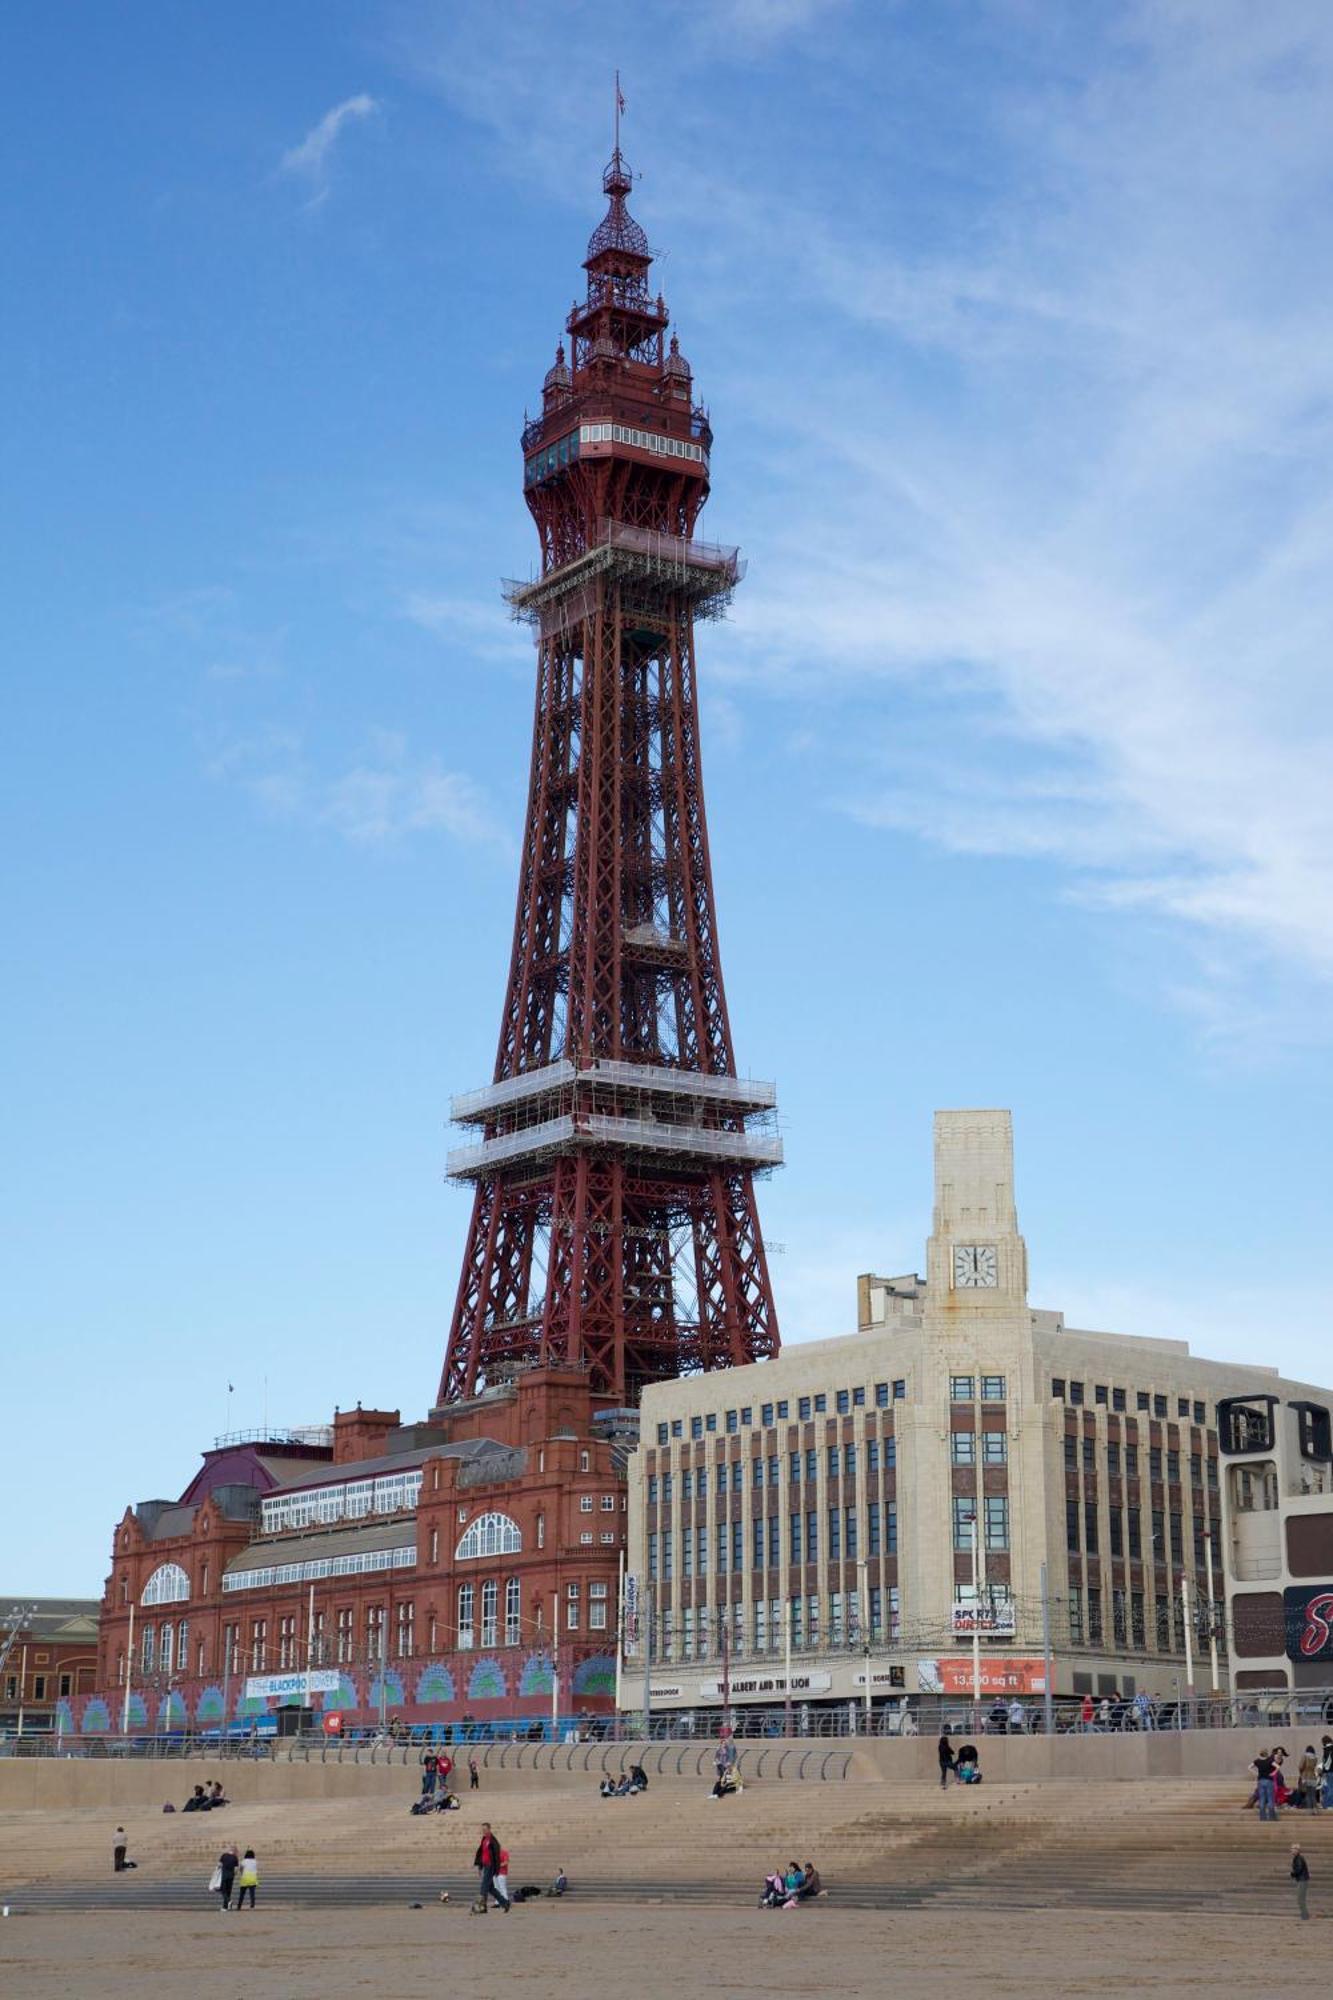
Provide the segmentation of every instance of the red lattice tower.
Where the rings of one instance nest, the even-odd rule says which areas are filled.
[[[617,146],[603,178],[610,208],[588,245],[586,299],[574,307],[544,386],[542,413],[523,430],[525,496],[541,540],[541,577],[507,591],[512,607],[536,632],[538,667],[531,773],[511,967],[492,1085],[453,1102],[454,1120],[475,1127],[473,1142],[450,1156],[451,1177],[476,1183],[472,1221],[440,1390],[442,1405],[535,1363],[583,1366],[595,1393],[629,1404],[650,1381],[774,1356],[780,1342],[752,1182],[781,1159],[773,1085],[738,1079],[720,967],[701,775],[694,642],[695,622],[722,613],[743,570],[736,551],[695,541],[694,526],[708,493],[711,432],[661,298],[650,293],[648,240],[625,206],[632,178]]]

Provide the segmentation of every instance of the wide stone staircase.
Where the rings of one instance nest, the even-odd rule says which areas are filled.
[[[1288,1811],[1275,1826],[1242,1809],[1246,1781],[1202,1780],[1091,1785],[1070,1780],[941,1790],[934,1784],[750,1782],[737,1798],[714,1801],[705,1778],[656,1779],[640,1798],[602,1801],[591,1777],[586,1786],[527,1784],[462,1795],[462,1811],[420,1818],[408,1814],[417,1780],[409,1769],[399,1798],[253,1803],[206,1815],[138,1815],[125,1820],[139,1869],[113,1878],[109,1842],[116,1818],[90,1807],[0,1815],[0,1896],[19,1909],[205,1908],[207,1878],[224,1839],[254,1846],[261,1862],[261,1896],[267,1905],[376,1904],[470,1897],[476,1882],[470,1864],[483,1819],[490,1818],[512,1855],[510,1886],[545,1885],[563,1865],[576,1896],[596,1901],[753,1905],[766,1872],[794,1860],[817,1862],[833,1904],[844,1907],[1271,1911],[1286,1890],[1291,1841],[1304,1845],[1316,1882],[1333,1880],[1333,1817]]]

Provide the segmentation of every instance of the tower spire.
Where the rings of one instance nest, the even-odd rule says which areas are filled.
[[[624,203],[632,182],[618,147],[623,100],[617,71],[613,157],[602,178],[610,206],[588,244],[586,296],[567,317],[568,345],[544,378],[542,412],[523,428],[524,496],[541,540],[541,576],[508,592],[536,639],[538,696],[513,948],[493,1080],[452,1105],[471,1138],[450,1155],[450,1176],[474,1187],[473,1215],[439,1395],[442,1406],[533,1365],[581,1368],[596,1398],[632,1405],[647,1382],[767,1358],[779,1350],[778,1330],[753,1182],[781,1161],[773,1086],[738,1076],[722,978],[700,766],[694,623],[720,614],[743,570],[736,551],[694,541],[695,524],[708,493],[712,433],[677,344],[667,348],[668,307],[649,287],[650,247]]]

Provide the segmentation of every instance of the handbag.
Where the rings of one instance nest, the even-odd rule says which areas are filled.
[[[222,1885],[222,1871],[220,1864],[215,1866],[208,1884],[210,1892],[220,1892]]]

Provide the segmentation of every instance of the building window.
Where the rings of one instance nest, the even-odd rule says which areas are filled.
[[[252,1622],[250,1658],[252,1672],[263,1672],[266,1662],[267,1622],[264,1618]]]
[[[837,1392],[836,1399],[836,1408],[838,1415],[850,1414],[850,1392],[844,1389]]]
[[[1068,1385],[1069,1393],[1069,1400],[1072,1405],[1079,1406],[1084,1405],[1084,1382],[1071,1380]]]
[[[1087,1627],[1089,1644],[1099,1645],[1103,1640],[1102,1607],[1100,1592],[1095,1586],[1088,1589],[1087,1608]]]
[[[1080,1548],[1080,1507],[1077,1499],[1067,1499],[1066,1504],[1066,1543],[1068,1551],[1077,1552]]]
[[[585,1449],[580,1451],[579,1459],[580,1465],[580,1471],[585,1473],[590,1470],[590,1452]],[[672,1435],[678,1437],[680,1433],[680,1425],[677,1421],[672,1427]]]
[[[510,1517],[498,1512],[489,1512],[478,1516],[469,1526],[456,1547],[455,1560],[471,1560],[521,1552],[523,1538],[517,1525]],[[584,1495],[587,1505],[585,1511],[591,1511],[591,1498]]]
[[[1080,1646],[1084,1645],[1084,1629],[1083,1610],[1081,1594],[1076,1590],[1072,1590],[1068,1602],[1069,1628],[1070,1641],[1072,1645]]]
[[[868,1505],[867,1523],[868,1527],[868,1542],[867,1553],[871,1557],[881,1554],[881,1508],[879,1500],[871,1500]]]
[[[518,1577],[512,1577],[507,1580],[505,1588],[505,1645],[511,1648],[521,1643],[521,1586]]]
[[[579,1508],[581,1513],[591,1513],[593,1510],[593,1496],[586,1494],[580,1496]]]
[[[841,1560],[841,1516],[838,1507],[829,1508],[828,1518],[829,1530],[829,1562],[837,1562]]]
[[[981,1394],[983,1402],[1002,1403],[1006,1400],[1006,1381],[1003,1375],[984,1375],[981,1379]]]
[[[840,1454],[837,1444],[827,1447],[827,1479],[832,1480],[837,1480],[839,1476],[840,1462]]]
[[[744,1559],[743,1548],[743,1523],[739,1518],[731,1522],[731,1564],[733,1573],[740,1574],[743,1568]]]
[[[141,1642],[141,1668],[147,1674],[155,1669],[156,1653],[156,1626],[147,1623],[143,1628]]]
[[[906,1379],[900,1378],[893,1381],[892,1387],[894,1400],[906,1400]]]
[[[827,1396],[823,1393],[817,1393],[814,1397],[814,1410],[816,1415],[825,1414],[827,1410]]]
[[[985,1432],[982,1438],[982,1455],[984,1464],[993,1466],[1007,1463],[1007,1434],[1003,1432]]]
[[[692,1439],[700,1439],[703,1434],[703,1423],[701,1414],[691,1417],[690,1424],[690,1434]]]
[[[1126,1391],[1122,1388],[1112,1388],[1112,1409],[1118,1412],[1124,1412],[1126,1408]]]
[[[1119,1477],[1121,1469],[1121,1449],[1119,1443],[1113,1439],[1107,1442],[1107,1458],[1108,1472],[1111,1476]]]
[[[1066,1384],[1064,1378],[1052,1378],[1051,1385],[1051,1393],[1053,1398],[1063,1401],[1065,1396]]]
[[[774,1404],[766,1403],[761,1406],[761,1426],[766,1429],[773,1427],[774,1417]]]
[[[475,1586],[469,1582],[459,1586],[457,1598],[457,1646],[459,1650],[471,1650],[475,1643],[474,1611],[475,1599]]]
[[[951,1460],[954,1465],[971,1466],[976,1463],[976,1437],[972,1431],[953,1431],[951,1435]]]
[[[411,1659],[415,1652],[415,1611],[414,1602],[408,1601],[397,1604],[397,1658],[402,1659]]]
[[[668,1529],[662,1532],[662,1567],[663,1580],[672,1580],[674,1573],[674,1540],[673,1531]]]
[[[669,1438],[669,1429],[667,1423],[659,1423],[657,1427],[657,1442],[659,1446],[667,1446]]]
[[[896,1500],[890,1500],[885,1503],[884,1511],[885,1531],[885,1546],[887,1555],[896,1555],[898,1551],[898,1528]]]
[[[986,1548],[990,1550],[1003,1551],[1009,1548],[1009,1503],[1007,1495],[989,1495],[984,1500]]]
[[[1095,1472],[1095,1437],[1085,1434],[1082,1440],[1082,1461],[1084,1472]]]
[[[606,1630],[608,1621],[608,1583],[594,1580],[589,1584],[589,1629],[594,1630]],[[700,1613],[700,1656],[706,1654],[707,1648],[704,1632],[704,1614]]]
[[[290,1670],[296,1663],[296,1620],[294,1615],[290,1614],[279,1617],[278,1644],[278,1670]]]
[[[59,1696],[64,1699],[72,1694],[73,1676],[68,1673],[62,1673],[59,1677]]]
[[[1089,1554],[1099,1553],[1098,1528],[1098,1514],[1095,1502],[1087,1502],[1084,1511],[1085,1547]]]
[[[875,1406],[879,1408],[887,1408],[890,1398],[889,1385],[886,1381],[874,1385]]]
[[[814,1484],[817,1479],[818,1462],[816,1448],[809,1448],[805,1456],[805,1478],[807,1483]]]
[[[1095,1403],[1100,1406],[1107,1406],[1109,1399],[1109,1393],[1106,1385],[1096,1385],[1094,1393]]]
[[[580,1608],[581,1584],[576,1580],[566,1583],[566,1626],[569,1631],[579,1630],[580,1625]]]
[[[973,1525],[975,1518],[975,1501],[970,1495],[954,1495],[952,1504],[953,1526],[953,1548],[956,1553],[969,1553],[973,1546]]]
[[[728,1409],[725,1414],[725,1428],[728,1433],[735,1433],[738,1429],[738,1414],[736,1409]]]
[[[950,1402],[970,1402],[974,1400],[974,1378],[969,1375],[952,1375],[950,1379]]]
[[[1168,1411],[1168,1398],[1162,1394],[1153,1394],[1153,1415],[1160,1419],[1166,1419]]]
[[[810,1396],[803,1396],[798,1399],[798,1416],[801,1421],[807,1421],[811,1415],[812,1404]]]
[[[600,1504],[600,1511],[605,1512],[614,1512],[616,1507],[616,1499],[613,1493],[601,1495]]]
[[[747,1427],[752,1426],[753,1419],[751,1406],[743,1406],[740,1413],[740,1420],[743,1427]]]
[[[185,1570],[177,1564],[167,1563],[160,1566],[153,1571],[145,1585],[140,1601],[143,1606],[152,1606],[187,1601],[190,1595],[189,1579]]]
[[[816,1563],[818,1559],[818,1515],[816,1510],[809,1510],[806,1515],[806,1563]]]

